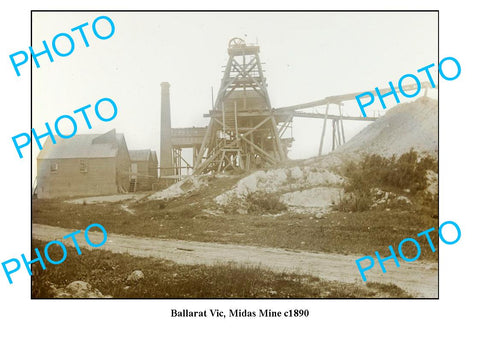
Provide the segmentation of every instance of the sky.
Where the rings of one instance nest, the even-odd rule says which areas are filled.
[[[160,82],[170,82],[172,127],[207,126],[208,120],[202,116],[211,108],[211,88],[217,93],[222,75],[222,68],[226,63],[228,41],[234,37],[242,37],[248,43],[258,43],[260,47],[260,58],[264,65],[272,106],[277,108],[322,99],[329,96],[387,87],[389,81],[396,83],[401,76],[407,73],[417,74],[419,68],[437,62],[438,37],[436,12],[289,12],[182,12],[34,12],[33,17],[33,51],[41,51],[43,39],[51,46],[53,37],[59,33],[69,32],[75,43],[74,51],[67,57],[54,56],[54,62],[49,62],[47,55],[39,56],[40,68],[32,68],[33,127],[40,133],[46,132],[45,121],[52,126],[59,115],[67,114],[75,117],[78,127],[77,133],[103,133],[115,128],[117,132],[124,133],[129,149],[152,149],[159,152],[160,134]],[[292,132],[295,139],[288,156],[294,159],[311,157],[317,155],[322,125],[322,120],[295,118]],[[118,116],[110,122],[102,122],[96,118],[93,108],[98,100],[105,97],[111,98],[118,106]],[[104,40],[96,38],[92,32],[92,22],[101,15],[106,15],[114,21],[115,31],[111,38]],[[363,122],[349,122],[345,124],[346,138],[350,138],[369,123]],[[88,112],[93,127],[89,130],[81,117],[72,112],[88,104],[92,106]],[[71,33],[71,29],[85,22],[89,23],[84,29],[90,47],[85,46],[78,32]],[[346,115],[359,116],[360,111],[357,104],[353,101],[345,104],[344,111]],[[105,21],[99,21],[97,28],[100,34],[107,34],[110,28]],[[56,40],[59,51],[67,51],[69,46],[64,38]],[[325,150],[330,148],[329,130],[327,130]],[[38,155],[39,149],[33,144],[33,160]],[[373,104],[367,113],[382,107]],[[425,74],[418,74],[421,81],[427,81]],[[387,102],[390,108],[396,103],[390,98]],[[69,127],[60,125],[61,131],[69,131]],[[436,70],[432,70],[433,77],[437,77]],[[402,97],[402,102],[411,101]]]

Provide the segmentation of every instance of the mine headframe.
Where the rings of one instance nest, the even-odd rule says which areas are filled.
[[[194,170],[194,174],[217,172],[233,169],[250,169],[273,165],[285,159],[287,145],[290,140],[280,138],[277,124],[282,123],[274,116],[268,94],[266,81],[259,56],[259,45],[247,45],[242,38],[234,38],[229,41],[228,52],[229,58],[223,76],[216,100],[207,116],[210,120],[202,145],[196,157],[198,161]]]

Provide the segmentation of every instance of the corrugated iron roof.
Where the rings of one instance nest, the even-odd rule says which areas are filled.
[[[64,139],[58,136],[55,136],[56,144],[53,144],[51,139],[49,136],[38,156],[37,159],[50,159],[83,158],[107,158],[116,157],[118,150],[120,144],[124,138],[123,134],[116,134],[114,129],[104,134],[80,134],[68,139]]]

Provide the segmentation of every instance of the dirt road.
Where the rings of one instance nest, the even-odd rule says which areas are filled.
[[[127,253],[134,256],[163,258],[183,264],[212,264],[230,262],[245,264],[258,265],[275,271],[308,274],[328,280],[335,280],[343,282],[362,282],[355,262],[360,256],[344,255],[328,253],[312,253],[300,251],[289,251],[281,249],[237,245],[148,238],[115,234],[109,234],[107,242],[100,248],[92,248],[87,245],[81,233],[77,237],[80,247],[101,250],[107,250],[117,253]],[[385,262],[387,272],[383,274],[377,262],[373,269],[366,272],[367,282],[393,283],[417,297],[438,298],[438,265],[434,263],[419,262],[407,263],[400,259],[400,265],[398,269],[392,260]],[[44,225],[33,224],[33,238],[47,242],[56,239],[61,239],[72,230]],[[100,243],[103,238],[103,234],[91,231],[89,236],[93,242]],[[73,246],[72,239],[62,241],[67,245]]]

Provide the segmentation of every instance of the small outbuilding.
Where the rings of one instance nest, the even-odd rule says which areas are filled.
[[[129,152],[131,163],[131,170],[129,191],[145,191],[152,190],[153,186],[158,180],[158,161],[157,157],[156,152],[151,150],[146,149],[144,150],[130,150]]]
[[[130,184],[130,158],[124,135],[117,133],[115,129],[103,134],[80,134],[69,139],[55,138],[57,144],[53,144],[49,136],[37,158],[37,181],[36,192],[38,198],[45,198],[100,195],[104,195],[127,192]]]

